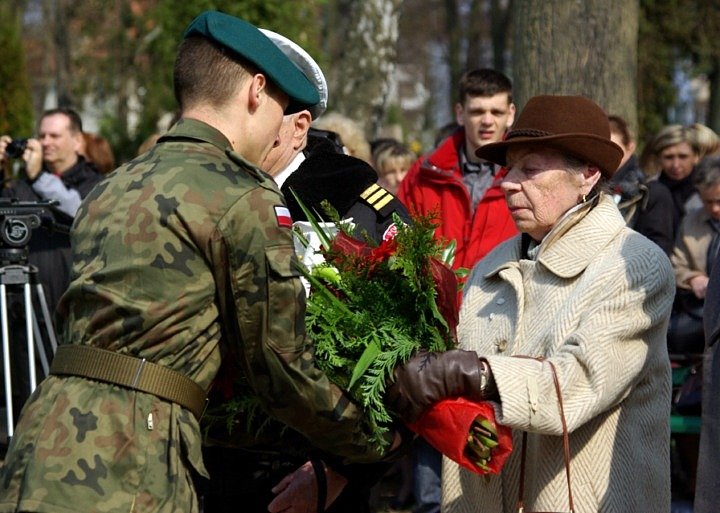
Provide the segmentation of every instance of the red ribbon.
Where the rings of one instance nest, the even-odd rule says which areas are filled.
[[[371,248],[364,242],[349,236],[345,232],[339,231],[331,242],[330,254],[343,253],[360,258],[364,258],[371,253]]]
[[[425,411],[415,423],[407,423],[408,428],[422,437],[437,450],[463,467],[479,474],[485,474],[465,454],[465,448],[472,424],[477,417],[484,418],[492,422],[496,429],[499,445],[492,450],[491,460],[488,462],[489,472],[495,474],[499,473],[512,450],[512,431],[509,427],[498,424],[495,420],[494,408],[487,402],[472,402],[462,398],[441,400]]]

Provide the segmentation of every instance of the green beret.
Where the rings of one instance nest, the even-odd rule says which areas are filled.
[[[320,101],[317,89],[308,79],[276,45],[256,27],[241,19],[216,11],[205,11],[192,21],[185,31],[183,38],[194,36],[202,36],[228,49],[239,57],[248,61],[254,65],[284,92],[288,95],[290,102],[284,114],[289,114],[309,109]]]

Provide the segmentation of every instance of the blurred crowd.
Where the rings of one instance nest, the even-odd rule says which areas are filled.
[[[319,110],[304,110],[286,115],[273,148],[260,165],[281,187],[295,220],[303,214],[293,203],[290,190],[331,201],[342,217],[354,220],[372,240],[383,241],[392,226],[393,212],[408,220],[412,215],[434,213],[438,219],[437,237],[456,242],[454,268],[470,269],[518,231],[507,208],[501,186],[509,168],[477,157],[478,148],[503,141],[516,119],[510,78],[493,69],[472,69],[463,74],[455,100],[453,122],[438,129],[435,146],[416,155],[409,142],[386,136],[368,141],[363,119],[350,119],[328,108],[326,82],[315,80],[324,104]],[[612,112],[608,117],[612,140],[623,150],[620,164],[607,183],[607,190],[628,226],[652,241],[667,255],[674,271],[676,292],[667,332],[667,351],[675,373],[702,373],[702,356],[705,350],[703,310],[711,273],[720,253],[720,137],[704,124],[666,126],[640,143],[626,121]],[[0,136],[0,160],[6,172],[2,196],[25,201],[52,201],[60,223],[71,226],[84,197],[118,166],[109,142],[99,134],[84,132],[79,114],[67,107],[44,111],[37,126],[37,134],[26,142],[24,151],[13,159],[5,153],[12,139],[9,135]],[[381,476],[393,476],[398,485],[391,508],[419,513],[440,513],[442,455],[419,438],[405,456],[381,469],[352,496],[356,502],[349,512],[377,509]],[[30,241],[28,261],[38,268],[52,312],[69,285],[72,255],[69,234],[38,231]],[[675,512],[692,511],[697,477],[699,432],[676,432],[672,439],[672,490]],[[687,404],[685,381],[677,381],[673,401],[680,404],[672,414],[687,417],[700,417],[700,400]],[[206,456],[211,475],[216,466],[221,482],[235,456],[223,448]],[[227,503],[224,489],[207,488],[206,511],[224,511]],[[155,134],[138,149],[138,160],[163,141],[163,134]],[[306,64],[318,72],[317,63]]]

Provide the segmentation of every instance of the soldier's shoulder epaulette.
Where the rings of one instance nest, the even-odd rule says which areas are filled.
[[[396,208],[394,201],[396,199],[394,195],[381,186],[375,183],[365,189],[360,195],[361,200],[368,205],[382,217],[388,217]]]

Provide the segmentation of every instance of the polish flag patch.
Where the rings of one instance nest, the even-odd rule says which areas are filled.
[[[288,208],[284,206],[274,206],[278,226],[286,228],[291,228],[293,222]]]

